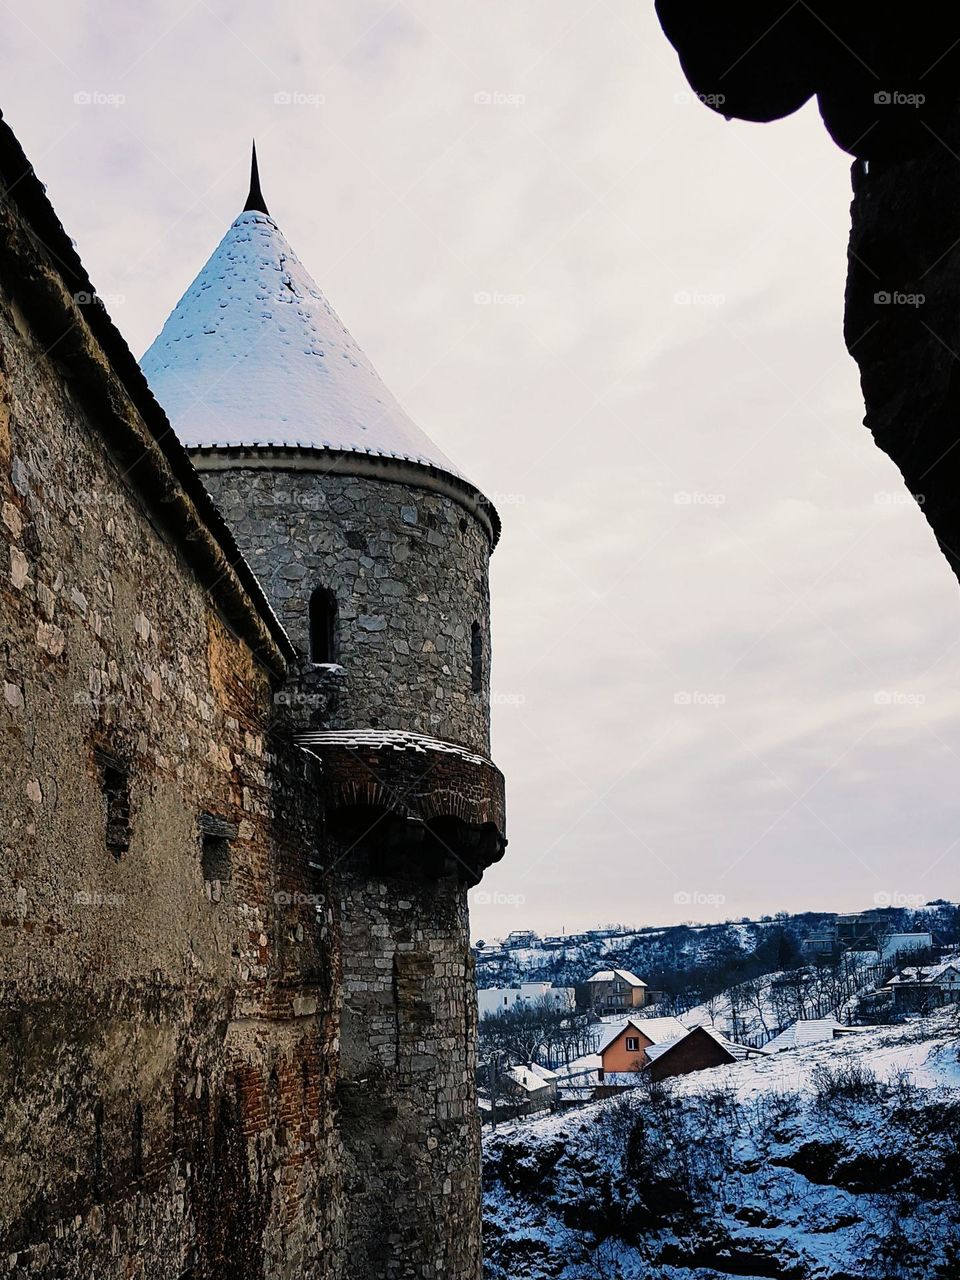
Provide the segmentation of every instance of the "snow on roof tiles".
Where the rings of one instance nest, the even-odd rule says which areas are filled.
[[[511,1067],[504,1072],[504,1076],[512,1081],[526,1092],[536,1092],[550,1085],[556,1078],[555,1073],[532,1064]]]
[[[410,751],[420,753],[434,752],[455,755],[469,762],[477,764],[490,764],[489,759],[454,743],[410,731],[382,729],[374,730],[353,729],[349,730],[308,730],[298,734],[296,740],[300,746],[311,747],[336,746],[352,749],[367,748],[378,750]]]
[[[733,1042],[710,1026],[701,1025],[684,1031],[684,1035],[647,1047],[646,1054],[650,1061],[654,1061],[679,1044],[688,1037],[698,1032],[702,1032],[708,1035],[730,1055],[735,1061],[741,1061],[749,1057],[767,1053],[767,1049],[756,1049]]]
[[[611,982],[618,978],[634,987],[646,987],[646,983],[630,972],[622,969],[600,970],[587,980],[590,983]]]
[[[836,1029],[841,1025],[832,1017],[818,1019],[806,1019],[795,1022],[782,1031],[764,1046],[770,1052],[778,1052],[782,1050],[804,1046],[834,1039]]]
[[[687,1034],[687,1028],[676,1018],[669,1016],[651,1018],[631,1017],[610,1028],[601,1040],[598,1050],[601,1054],[625,1032],[632,1028],[638,1030],[653,1044],[675,1039]]]
[[[401,459],[436,468],[463,481],[464,477],[401,408],[310,276],[272,218],[260,210],[241,212],[169,317],[139,364],[154,394],[186,447],[274,446],[352,452]]]

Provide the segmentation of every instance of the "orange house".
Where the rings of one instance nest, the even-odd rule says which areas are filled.
[[[650,1060],[646,1052],[649,1047],[670,1042],[686,1035],[688,1029],[675,1017],[658,1017],[654,1018],[629,1018],[623,1023],[612,1026],[598,1048],[601,1061],[599,1076],[601,1083],[605,1075],[639,1073]]]

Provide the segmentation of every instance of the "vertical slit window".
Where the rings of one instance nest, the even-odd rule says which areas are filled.
[[[204,812],[200,817],[201,866],[204,880],[209,883],[223,883],[230,881],[232,874],[232,854],[231,845],[238,833],[238,827],[214,815]]]
[[[311,594],[309,611],[310,633],[310,658],[313,663],[322,664],[329,664],[337,661],[337,608],[335,596],[327,588],[319,587]]]
[[[130,781],[128,769],[115,756],[99,751],[95,754],[100,777],[100,785],[105,804],[106,821],[105,828],[105,842],[107,850],[117,859],[128,851],[130,840]]]
[[[483,635],[479,622],[473,622],[471,632],[471,685],[473,693],[483,693]]]

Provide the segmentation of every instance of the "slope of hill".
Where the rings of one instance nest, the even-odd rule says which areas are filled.
[[[829,913],[806,912],[715,924],[686,924],[638,929],[595,930],[584,934],[526,942],[519,946],[478,944],[476,955],[478,987],[508,987],[524,981],[548,981],[561,986],[576,986],[597,970],[614,967],[630,970],[645,980],[651,989],[663,993],[664,1009],[678,1013],[707,1003],[720,993],[778,971],[797,971],[803,963],[802,943],[837,917]],[[940,946],[960,943],[960,910],[952,903],[940,901],[916,908],[884,908],[895,931],[929,930]],[[756,1022],[760,1040],[766,1018],[761,1008],[748,1020]],[[797,1007],[788,1016],[799,1016],[799,1009],[809,1001],[798,998],[784,1001]],[[739,1010],[729,1009],[730,1030],[736,1028]],[[745,1006],[758,1004],[753,993],[746,993]],[[823,1003],[816,992],[812,1004]]]
[[[488,1280],[717,1280],[721,1277],[781,1277],[785,1280],[950,1280],[960,1274],[960,1076],[957,1013],[953,1009],[921,1022],[703,1072],[562,1116],[512,1125],[488,1137],[485,1152],[485,1242]]]

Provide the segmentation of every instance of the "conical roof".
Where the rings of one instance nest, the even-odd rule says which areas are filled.
[[[403,459],[438,469],[463,481],[463,476],[399,405],[310,276],[266,209],[254,157],[250,198],[202,270],[184,294],[140,362],[151,389],[187,448],[268,446],[343,451]]]

